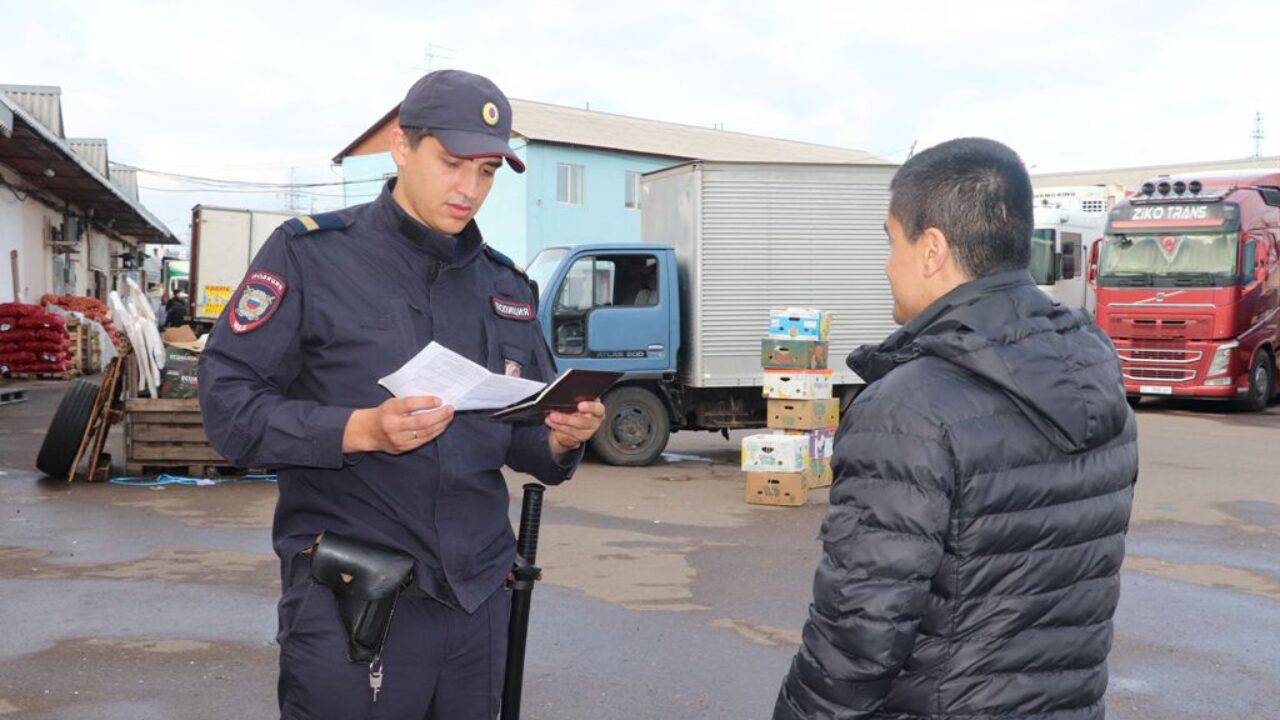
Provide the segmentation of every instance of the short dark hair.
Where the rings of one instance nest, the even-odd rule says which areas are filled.
[[[431,132],[425,128],[402,126],[400,127],[406,136],[411,149],[416,150],[423,139],[430,136]]]
[[[974,278],[1028,267],[1030,258],[1030,238],[1033,228],[1033,191],[1028,173],[1019,156],[1010,148],[998,142],[983,138],[960,138],[941,143],[908,159],[897,172],[891,182],[890,214],[902,225],[909,241],[914,242],[927,228],[935,227],[946,236],[961,269]]]

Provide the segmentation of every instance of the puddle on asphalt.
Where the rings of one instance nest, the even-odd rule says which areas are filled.
[[[153,581],[275,588],[278,583],[276,556],[232,551],[197,549],[164,549],[142,558],[121,563],[86,565],[48,562],[51,553],[22,548],[0,547],[0,575],[10,578],[69,579],[97,578],[130,581]]]
[[[548,490],[544,499],[548,508],[566,507],[598,515],[629,520],[707,528],[731,528],[748,526],[757,515],[754,508],[743,501],[744,475],[735,467],[701,464],[646,468],[621,468],[593,465],[583,467],[572,481]],[[514,499],[520,497],[519,482],[524,476],[508,476],[508,485]]]
[[[273,485],[251,491],[228,494],[225,486],[206,488],[188,487],[155,489],[129,488],[130,494],[115,494],[109,500],[114,505],[141,509],[177,519],[185,524],[198,527],[237,529],[271,528],[277,495]]]
[[[195,640],[183,639],[151,640],[122,640],[93,638],[85,641],[85,645],[110,648],[116,650],[168,654],[178,654],[193,653],[208,650],[214,647],[213,643]]]
[[[688,462],[710,463],[714,462],[711,458],[695,455],[676,453],[664,452],[661,457],[669,463]]]
[[[1271,502],[1259,501],[1237,501],[1222,504],[1223,509],[1246,524],[1252,526],[1270,528],[1280,527],[1280,505]]]
[[[627,609],[675,611],[704,610],[709,608],[693,602],[691,588],[696,572],[687,557],[692,550],[705,544],[687,538],[655,536],[620,530],[568,525],[543,525],[541,529],[541,546],[538,554],[546,582],[580,591],[584,594]]]
[[[731,630],[748,641],[758,645],[770,647],[798,647],[802,639],[802,631],[777,628],[733,619],[721,618],[710,621],[708,625],[714,628]]]
[[[1176,564],[1149,557],[1130,555],[1125,558],[1123,569],[1140,572],[1162,578],[1209,588],[1223,589],[1280,600],[1280,579],[1244,569],[1208,564]]]

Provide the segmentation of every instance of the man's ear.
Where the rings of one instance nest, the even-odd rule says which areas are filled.
[[[949,242],[943,232],[935,227],[928,227],[922,232],[917,241],[920,246],[920,254],[924,276],[928,278],[934,277],[943,271],[951,261],[951,254]]]
[[[405,163],[410,149],[408,137],[402,128],[397,126],[392,129],[390,141],[390,147],[393,160],[398,167],[402,167]]]

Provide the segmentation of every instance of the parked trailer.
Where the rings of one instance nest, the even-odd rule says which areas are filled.
[[[192,211],[191,274],[191,317],[196,324],[210,328],[228,303],[232,293],[247,272],[251,261],[271,234],[284,222],[297,216],[293,214],[244,209],[196,205]]]
[[[1072,209],[1037,207],[1034,211],[1031,260],[1029,269],[1039,287],[1059,303],[1085,309],[1092,314],[1096,309],[1096,293],[1086,278],[1086,266],[1105,230],[1108,215],[1104,212],[1086,212]]]

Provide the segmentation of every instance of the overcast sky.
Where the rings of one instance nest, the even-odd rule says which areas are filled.
[[[862,149],[900,163],[909,149],[964,135],[984,135],[1010,144],[1036,172],[1248,157],[1254,153],[1254,114],[1263,115],[1262,155],[1280,155],[1280,6],[1275,2],[912,2],[701,2],[650,0],[641,3],[557,2],[241,2],[193,3],[0,1],[0,84],[57,85],[63,89],[64,122],[70,137],[108,137],[111,160],[168,172],[266,182],[339,182],[329,159],[394,105],[427,68],[456,67],[487,75],[513,97],[670,121]],[[140,175],[142,195],[143,202],[180,237],[187,238],[190,206],[201,202],[280,210],[290,202],[283,193],[215,194],[163,176]],[[339,187],[301,195],[301,207],[318,210],[341,206]]]

